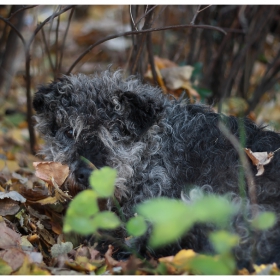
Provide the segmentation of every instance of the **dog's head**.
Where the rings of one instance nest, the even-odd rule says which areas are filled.
[[[65,76],[61,79],[46,86],[41,86],[35,95],[33,105],[37,113],[35,117],[37,122],[36,128],[45,140],[45,145],[41,153],[45,156],[46,160],[57,161],[69,165],[71,170],[75,173],[82,169],[80,157],[84,157],[94,164],[97,168],[107,165],[112,166],[112,160],[116,160],[121,149],[126,149],[141,139],[149,129],[160,117],[164,104],[163,98],[160,89],[147,85],[142,84],[139,80],[132,77],[124,80],[120,71],[112,73],[109,69],[98,76],[89,77],[81,74],[74,76]],[[75,178],[83,184],[87,183],[87,173],[83,174],[78,173]]]

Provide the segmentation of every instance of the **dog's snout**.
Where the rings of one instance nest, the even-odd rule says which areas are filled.
[[[93,170],[85,167],[81,167],[79,168],[75,171],[76,180],[81,184],[85,186],[88,186],[89,184],[89,177],[92,171]]]

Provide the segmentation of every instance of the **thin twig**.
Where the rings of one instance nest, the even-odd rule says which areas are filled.
[[[167,7],[167,5],[166,5],[162,7],[158,13],[157,16],[155,16],[152,22],[152,26],[153,24],[159,17]]]
[[[156,85],[158,84],[158,80],[157,73],[155,68],[155,64],[154,59],[152,45],[152,41],[151,34],[153,33],[149,33],[147,34],[147,38],[146,45],[148,54],[148,58],[151,68],[154,84]]]
[[[143,34],[142,34],[140,43],[138,47],[137,54],[136,52],[135,58],[133,64],[131,68],[132,68],[132,73],[134,74],[136,73],[136,69],[138,65],[138,62],[142,53],[143,48],[145,39],[146,39],[147,34],[145,33]],[[148,13],[145,19],[145,22],[143,27],[142,30],[146,30],[150,28],[151,28],[152,15],[154,15],[151,12],[149,15]],[[147,7],[148,9],[148,6]]]
[[[38,25],[33,34],[29,42],[29,46],[31,44],[34,39],[36,35],[46,23],[47,23],[52,19],[60,15],[70,9],[76,6],[77,5],[68,5],[70,6],[66,6],[65,8],[49,17],[43,21],[43,22]]]
[[[250,200],[252,204],[256,204],[257,203],[256,194],[256,188],[253,175],[251,170],[250,165],[243,148],[240,144],[236,136],[231,133],[228,129],[223,123],[219,122],[218,126],[220,130],[223,134],[230,142],[238,153],[241,163],[245,171],[245,175],[247,180],[248,189]],[[257,214],[255,213],[254,213],[252,214]]]
[[[57,19],[56,33],[54,34],[56,34],[55,43],[55,54],[56,52],[55,59],[55,70],[54,77],[56,80],[58,73],[59,58],[59,54],[58,37],[60,21],[60,16],[58,16]]]
[[[2,20],[3,21],[13,29],[19,37],[23,43],[24,47],[26,44],[26,42],[19,30],[7,19],[0,16],[0,20]]]
[[[136,27],[144,17],[145,17],[159,5],[155,5],[147,11],[145,11],[144,15],[139,18],[141,19],[137,19],[139,20],[135,23]]]
[[[221,32],[226,35],[227,33],[221,28],[208,25],[197,25],[186,24],[182,25],[175,25],[157,28],[153,28],[144,30],[136,31],[131,31],[119,33],[111,35],[108,36],[99,40],[95,43],[89,46],[74,62],[69,68],[66,74],[70,74],[73,69],[81,59],[95,47],[109,40],[124,36],[128,36],[131,35],[144,33],[155,32],[172,29],[188,28],[207,29],[213,30]]]
[[[55,72],[55,70],[51,57],[49,48],[46,38],[44,28],[41,29],[43,40],[47,54],[48,59],[53,73]]]
[[[189,23],[192,25],[194,25],[195,21],[200,9],[201,5],[199,5],[195,14],[194,15],[194,16],[191,22]]]
[[[209,5],[198,11],[198,13],[199,13],[203,11],[213,5]]]
[[[136,31],[138,31],[137,26],[135,23],[132,13],[132,10],[131,9],[132,5],[129,6],[130,17],[134,27]]]
[[[9,20],[17,14],[22,11],[33,8],[39,6],[37,5],[30,5],[28,6],[24,6],[16,11],[7,18],[5,19]]]
[[[71,11],[68,19],[66,31],[65,31],[62,44],[61,47],[59,64],[58,69],[59,73],[61,71],[61,67],[63,59],[64,49],[65,44],[67,35],[69,30],[71,20],[74,13],[75,7],[73,7]]]

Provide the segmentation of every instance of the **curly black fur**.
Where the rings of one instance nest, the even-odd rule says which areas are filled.
[[[161,89],[142,83],[132,76],[124,80],[120,71],[115,72],[105,71],[103,74],[90,77],[80,74],[76,76],[67,76],[46,86],[41,86],[35,96],[33,104],[36,111],[37,128],[45,140],[45,146],[41,152],[47,160],[58,161],[70,165],[72,182],[79,191],[87,187],[89,171],[79,157],[85,157],[98,167],[107,166],[115,168],[118,172],[115,196],[119,200],[124,217],[133,217],[135,205],[153,197],[164,196],[174,198],[182,198],[191,200],[193,190],[201,190],[217,194],[231,193],[231,200],[240,205],[238,178],[240,163],[237,152],[218,127],[219,121],[223,121],[234,136],[239,137],[239,121],[234,117],[229,117],[215,113],[210,107],[199,105],[191,105],[182,100],[178,101],[162,94]],[[249,262],[254,247],[257,262],[263,263],[280,262],[279,245],[280,247],[279,223],[271,230],[258,235],[257,243],[252,245],[252,238],[243,218],[237,217],[231,223],[240,236],[240,243],[235,250],[236,258],[242,266]],[[276,153],[270,164],[266,165],[264,174],[255,178],[258,205],[252,205],[247,198],[247,210],[256,207],[261,210],[271,210],[280,213],[280,204],[278,200],[280,196],[280,153]],[[274,151],[280,147],[280,134],[259,127],[249,120],[245,118],[246,146],[254,152]],[[198,225],[181,240],[159,253],[171,255],[182,248],[191,248],[197,251],[208,252],[212,250],[207,237],[212,226]],[[141,238],[138,244],[140,251],[144,243]],[[252,169],[255,174],[257,169],[252,165]]]

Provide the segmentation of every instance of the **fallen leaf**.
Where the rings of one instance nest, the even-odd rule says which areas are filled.
[[[0,199],[9,198],[15,201],[18,201],[22,203],[26,202],[26,200],[22,195],[15,191],[11,191],[9,192],[0,192]]]
[[[3,249],[7,249],[15,247],[20,247],[20,244],[21,240],[20,235],[11,229],[6,226],[4,222],[1,222],[0,225],[0,248]]]
[[[26,202],[26,200],[22,195],[15,191],[12,191],[8,192],[0,192],[0,215],[5,216],[9,215],[13,215],[17,213],[20,209],[19,202],[22,203]]]
[[[20,168],[17,162],[16,161],[8,160],[0,160],[0,170],[4,169],[6,166],[10,172],[12,172],[18,170]]]
[[[8,265],[8,263],[3,260],[0,259],[0,275],[8,275],[13,271],[10,265]]]
[[[33,166],[34,166],[36,171],[35,174],[37,177],[49,183],[52,183],[52,177],[58,186],[61,186],[69,175],[69,168],[67,165],[63,165],[59,162],[33,162]]]
[[[20,268],[24,262],[25,254],[23,251],[15,248],[11,248],[13,249],[8,249],[0,251],[0,258],[4,260],[12,269],[14,271]]]
[[[263,174],[264,172],[264,165],[266,165],[270,163],[274,155],[274,152],[266,153],[268,152],[252,152],[251,149],[245,148],[245,151],[248,156],[251,160],[254,165],[256,165],[258,171],[256,175],[257,176],[259,176]]]
[[[111,245],[109,245],[108,248],[107,252],[105,254],[105,259],[106,263],[108,266],[109,267],[113,267],[117,265],[118,265],[119,262],[112,257],[114,247]]]
[[[163,78],[167,87],[172,90],[174,90],[180,88],[185,84],[183,83],[189,82],[194,68],[191,66],[180,66],[176,67],[173,67],[161,69],[160,71]]]

